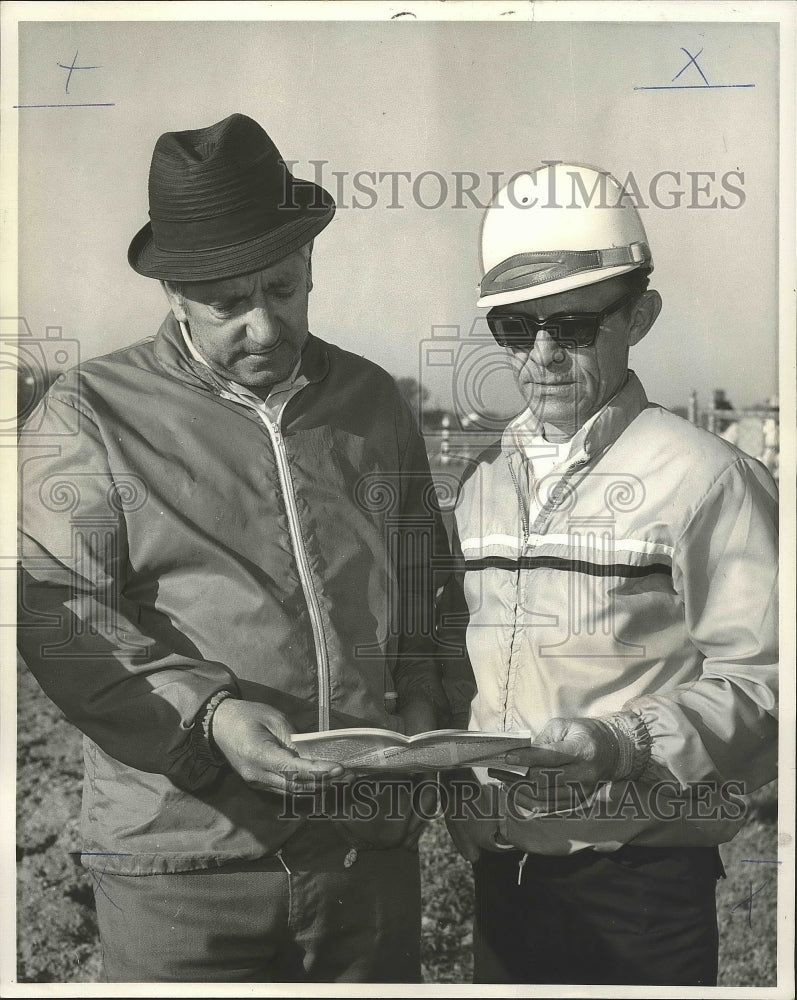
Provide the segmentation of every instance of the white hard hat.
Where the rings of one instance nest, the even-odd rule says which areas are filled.
[[[495,306],[535,299],[602,281],[638,268],[653,270],[652,258],[640,216],[618,181],[606,171],[588,166],[551,162],[531,172],[516,174],[500,192],[485,213],[481,232],[482,277],[478,306]]]

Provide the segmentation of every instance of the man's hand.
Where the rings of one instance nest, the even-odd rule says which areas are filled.
[[[549,721],[529,748],[512,751],[505,755],[506,764],[525,765],[529,767],[526,778],[517,779],[522,783],[516,787],[516,803],[526,808],[550,811],[573,808],[581,801],[581,792],[585,796],[591,795],[599,783],[612,780],[617,774],[620,752],[616,735],[608,725],[597,719],[586,718],[566,719],[556,718]]]
[[[303,758],[296,753],[290,738],[295,729],[281,712],[264,704],[228,698],[219,704],[212,718],[211,731],[215,744],[231,765],[249,785],[265,790],[294,794],[320,791],[325,783],[344,774],[344,768],[339,764],[328,761]]]

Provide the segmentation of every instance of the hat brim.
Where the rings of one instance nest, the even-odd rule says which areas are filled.
[[[292,189],[294,202],[298,207],[285,214],[291,216],[286,222],[251,239],[224,247],[185,251],[164,250],[155,244],[151,224],[147,223],[134,237],[128,249],[128,263],[138,273],[147,277],[163,280],[198,282],[219,280],[251,273],[272,266],[310,241],[330,223],[335,213],[335,203],[331,195],[320,186],[308,181],[294,179]]]
[[[480,296],[476,306],[489,308],[534,300],[604,281],[640,268],[638,264],[626,264],[589,271],[584,271],[527,288],[521,288]]]

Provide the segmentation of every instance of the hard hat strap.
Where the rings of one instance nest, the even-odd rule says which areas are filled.
[[[481,296],[531,287],[570,276],[581,272],[630,264],[643,265],[650,262],[651,256],[648,244],[636,241],[628,246],[586,251],[544,251],[520,253],[506,259],[486,273],[481,283]]]

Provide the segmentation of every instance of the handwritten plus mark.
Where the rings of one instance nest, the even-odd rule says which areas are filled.
[[[76,108],[115,107],[114,102],[67,102],[61,103],[21,104],[12,106],[17,109]],[[57,66],[67,71],[65,86],[65,93],[69,95],[69,89],[72,76],[75,71],[92,70],[102,67],[98,65],[77,65],[78,51],[76,51],[71,64],[67,65],[57,62]]]
[[[748,927],[752,928],[752,918],[753,900],[773,879],[771,878],[753,891],[753,882],[749,882],[749,893],[741,901],[731,908],[730,912],[732,913],[743,906],[747,906],[748,922]]]
[[[65,93],[69,94],[69,85],[72,74],[75,70],[88,70],[102,67],[98,66],[77,66],[76,63],[78,52],[77,50],[70,66],[59,63],[56,64],[63,69],[68,70],[68,74],[65,87]]]
[[[731,913],[735,912],[741,906],[747,906],[748,920],[748,926],[752,929],[752,906],[754,897],[766,887],[774,879],[770,878],[754,891],[752,882],[749,883],[749,894],[745,897],[730,910]],[[769,864],[773,864],[778,865],[782,863],[780,860],[772,859],[742,859],[742,863]]]
[[[697,57],[702,54],[703,48],[700,49],[697,54],[693,55],[683,47],[681,47],[681,51],[685,53],[689,58],[687,62],[679,72],[673,77],[671,83],[678,79],[681,75],[690,65],[694,65],[700,75],[704,81],[706,86],[711,86],[708,80],[697,62]]]

